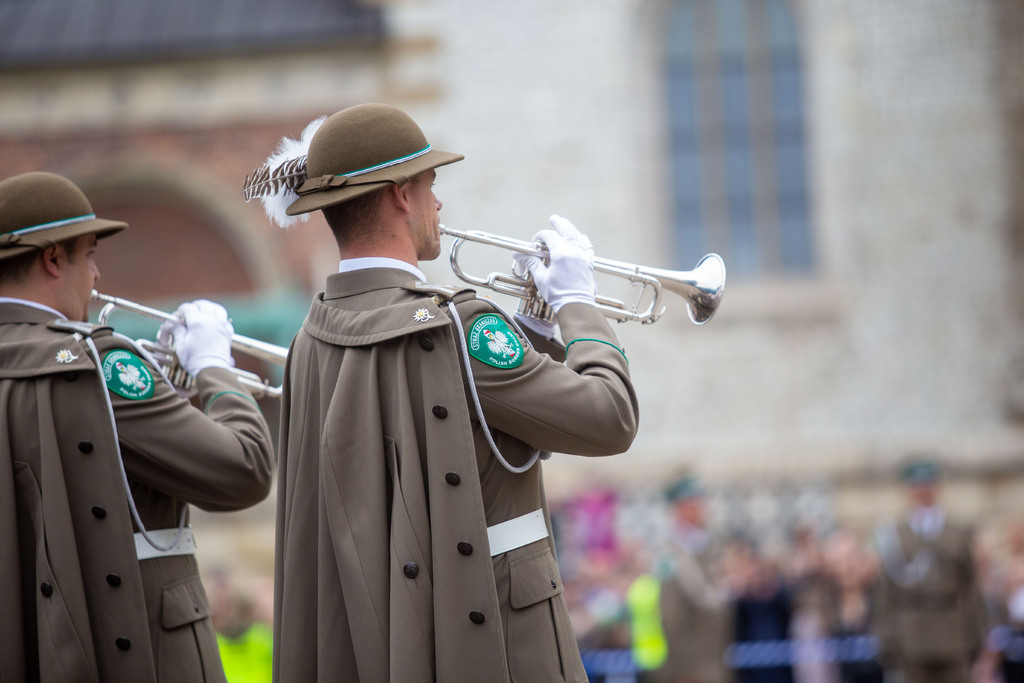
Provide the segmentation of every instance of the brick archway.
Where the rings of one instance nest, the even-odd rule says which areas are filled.
[[[182,299],[251,294],[258,289],[242,257],[229,242],[217,219],[202,207],[172,192],[155,188],[144,191],[121,192],[114,190],[94,192],[91,201],[97,215],[125,221],[130,225],[128,230],[101,244],[97,258],[101,273],[101,288],[115,295],[138,300]]]

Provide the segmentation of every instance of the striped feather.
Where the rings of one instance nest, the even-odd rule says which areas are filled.
[[[286,212],[289,205],[299,198],[295,190],[307,179],[306,170],[306,159],[311,139],[327,117],[319,117],[307,125],[298,140],[286,137],[281,140],[275,153],[269,157],[263,165],[248,175],[243,185],[243,196],[246,202],[259,198],[268,217],[282,228],[291,227],[297,220],[308,221],[308,215],[304,214],[298,217],[288,216]]]

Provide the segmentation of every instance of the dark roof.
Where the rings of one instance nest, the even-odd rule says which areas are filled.
[[[250,52],[308,46],[334,45],[378,39],[384,34],[381,9],[362,4],[359,0],[0,0],[0,66],[56,65],[87,62],[115,62]]]

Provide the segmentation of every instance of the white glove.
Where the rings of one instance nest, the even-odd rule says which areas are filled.
[[[231,338],[233,334],[233,328],[225,310],[221,305],[207,300],[198,300],[193,302],[181,304],[175,313],[177,320],[164,322],[161,326],[158,335],[159,342],[166,345],[173,337],[176,355],[185,371],[196,377],[200,371],[209,367],[231,368],[235,365],[231,355]]]
[[[543,242],[549,250],[549,264],[545,265],[541,258],[519,253],[513,255],[518,266],[529,271],[541,297],[557,313],[564,304],[576,302],[594,304],[596,291],[593,262],[593,248],[588,238],[577,230],[571,222],[557,215],[551,215],[550,222],[555,229],[542,230],[534,236],[534,240]]]

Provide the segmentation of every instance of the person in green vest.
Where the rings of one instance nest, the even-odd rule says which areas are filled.
[[[661,618],[659,604],[660,582],[653,574],[646,573],[637,577],[628,588],[626,598],[630,619],[632,642],[632,652],[635,665],[642,672],[656,671],[664,664],[668,652],[667,645],[661,625]],[[642,673],[641,680],[646,680]]]
[[[220,655],[228,683],[271,683],[273,646],[272,629],[268,623],[257,618],[255,604],[249,595],[233,586],[224,577],[220,577],[211,596],[215,608],[213,618]]]

